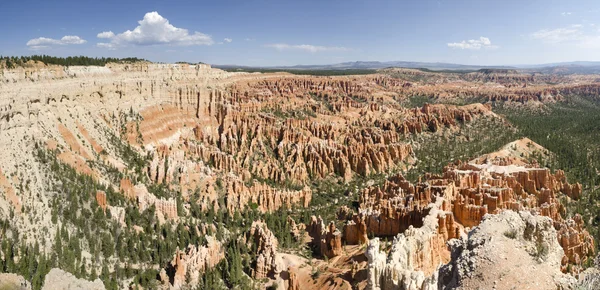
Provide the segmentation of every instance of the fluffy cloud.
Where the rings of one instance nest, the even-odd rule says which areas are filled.
[[[494,49],[499,47],[492,44],[489,38],[485,37],[481,37],[478,39],[464,40],[460,42],[451,43],[447,43],[447,46],[451,48],[458,49],[480,50],[481,48],[488,49]]]
[[[232,41],[232,39],[230,38],[224,38],[224,41],[228,43],[231,43]]]
[[[51,38],[41,37],[29,40],[26,44],[30,49],[37,50],[45,48],[49,48],[50,46],[57,45],[85,44],[87,41],[83,39],[78,36],[67,35],[59,39],[55,39]]]
[[[98,34],[97,35],[98,38],[105,39],[109,39],[114,37],[115,35],[112,31],[108,31],[106,32],[102,32]]]
[[[301,45],[292,45],[281,43],[277,44],[268,44],[264,46],[267,47],[274,48],[280,51],[289,50],[293,50],[309,52],[316,53],[316,52],[333,51],[346,51],[350,49],[343,47],[333,47],[319,46],[303,44]]]
[[[158,45],[162,44],[171,45],[189,46],[196,45],[212,45],[214,42],[211,36],[198,32],[190,33],[187,29],[175,27],[165,18],[156,12],[150,12],[145,14],[144,18],[138,22],[139,25],[135,28],[115,35],[112,31],[103,32],[97,35],[98,38],[110,39],[109,43],[98,43],[97,46],[112,49],[120,46],[133,45]]]
[[[65,45],[69,44],[83,44],[87,42],[86,40],[82,39],[78,36],[64,36],[60,41],[62,42],[60,43]]]
[[[561,15],[563,16],[567,16],[573,14],[570,12],[562,12]]]

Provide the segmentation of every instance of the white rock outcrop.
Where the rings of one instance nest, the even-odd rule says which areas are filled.
[[[69,273],[57,268],[53,268],[46,276],[41,290],[104,290],[105,286],[100,279],[96,279],[96,280],[92,282],[82,279],[78,279],[73,275]]]
[[[556,232],[550,218],[542,216],[534,215],[526,211],[517,212],[511,211],[505,211],[496,215],[485,215],[481,224],[460,239],[449,240],[452,253],[451,262],[443,266],[439,272],[439,289],[471,288],[486,289],[496,288],[501,289],[508,289],[513,285],[518,285],[522,289],[571,289],[576,281],[572,276],[563,274],[560,270],[561,262],[564,253],[556,237]]]
[[[448,260],[448,252],[445,246],[445,241],[442,235],[438,234],[438,215],[445,215],[444,211],[440,209],[443,200],[439,199],[437,203],[429,204],[429,214],[424,220],[424,225],[419,228],[410,227],[403,233],[399,234],[395,237],[390,251],[388,255],[381,251],[378,238],[370,240],[369,245],[365,254],[368,259],[368,272],[367,289],[377,290],[382,289],[402,290],[406,289],[423,290],[437,289],[437,278],[438,268]]]
[[[432,211],[425,219],[423,228],[411,228],[395,237],[389,255],[382,251],[380,241],[376,238],[371,240],[367,249],[368,267],[367,289],[417,290],[434,289],[509,289],[515,285],[519,285],[520,289],[572,289],[577,282],[574,278],[561,272],[561,263],[564,253],[556,237],[556,231],[550,218],[525,212],[504,211],[496,215],[488,214],[484,216],[481,224],[459,239],[451,239],[447,244],[451,252],[450,260],[433,270],[427,268],[427,259],[437,259],[432,252],[443,253],[443,249],[438,246],[432,247],[431,239],[437,231],[436,227],[429,228],[427,219],[438,214],[434,205]]]
[[[30,283],[24,279],[24,277],[11,273],[0,273],[0,289],[2,290],[6,289],[17,290],[31,290],[32,288]]]

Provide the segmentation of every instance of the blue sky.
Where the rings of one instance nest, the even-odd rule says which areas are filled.
[[[46,54],[60,56],[77,55],[122,57],[135,56],[161,62],[200,61],[215,64],[268,65],[323,64],[351,61],[388,61],[397,60],[489,65],[531,64],[581,60],[600,61],[600,0],[563,1],[546,0],[542,1],[450,1],[446,0],[434,1],[337,1],[333,0],[273,1],[181,1],[173,0],[153,1],[71,0],[59,1],[37,0],[0,0],[2,36],[0,43],[0,55]]]

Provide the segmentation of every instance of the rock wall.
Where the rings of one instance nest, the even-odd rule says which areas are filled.
[[[446,212],[438,217],[438,233],[446,240],[460,237],[463,227],[473,227],[478,225],[486,214],[498,214],[506,210],[520,211],[527,210],[539,215],[550,217],[557,232],[557,239],[564,250],[564,256],[562,268],[566,271],[568,265],[576,265],[570,269],[577,272],[585,259],[591,258],[594,254],[594,240],[584,227],[580,215],[566,220],[561,217],[566,212],[559,200],[560,195],[577,198],[581,195],[581,186],[577,184],[573,185],[568,183],[562,171],[551,174],[550,169],[510,165],[456,163],[445,167],[441,176],[427,175],[426,181],[413,185],[399,175],[388,178],[382,186],[367,188],[361,193],[359,213],[354,215],[346,226],[344,235],[346,243],[355,244],[359,242],[356,237],[358,225],[364,223],[367,231],[375,236],[394,236],[400,233],[405,233],[410,226],[417,228],[424,226],[423,222],[430,214],[430,204],[441,202],[440,208]]]
[[[563,85],[540,85],[540,77],[480,72],[459,80],[443,80],[437,75],[434,83],[404,80],[383,75],[319,77],[278,74],[235,74],[213,69],[206,65],[169,65],[138,63],[88,67],[38,66],[1,71],[0,83],[0,186],[5,198],[0,200],[0,215],[9,216],[10,208],[15,211],[15,225],[33,241],[45,239],[48,246],[53,239],[39,234],[38,227],[54,228],[50,221],[49,200],[44,186],[46,176],[32,154],[41,143],[57,153],[59,160],[105,185],[117,187],[142,210],[154,206],[160,219],[179,220],[176,200],[159,198],[148,192],[146,184],[163,185],[181,194],[184,204],[196,200],[205,211],[223,206],[231,213],[256,206],[262,213],[295,206],[309,207],[314,193],[308,188],[311,182],[325,178],[347,183],[355,178],[407,168],[414,160],[413,148],[408,141],[412,134],[440,134],[481,119],[498,118],[486,103],[461,106],[427,104],[418,108],[405,108],[401,104],[413,95],[440,99],[473,98],[492,103],[501,102],[540,103],[561,101],[570,94],[598,94],[598,86],[589,79],[568,81]],[[397,262],[413,272],[401,276],[422,286],[429,285],[420,279],[446,257],[440,245],[461,235],[464,227],[477,227],[486,214],[527,210],[551,218],[564,252],[562,267],[581,264],[594,252],[593,240],[583,227],[580,216],[564,221],[560,215],[566,210],[557,200],[563,195],[576,199],[581,195],[581,185],[567,183],[563,172],[513,164],[513,160],[501,158],[491,162],[450,165],[440,176],[428,175],[423,183],[411,184],[399,176],[391,176],[382,186],[368,188],[359,193],[359,212],[343,215],[348,221],[342,233],[333,226],[315,218],[308,228],[317,252],[326,257],[339,256],[343,240],[349,244],[366,243],[368,234],[383,237],[403,235],[397,255],[411,257],[409,262]],[[274,258],[276,245],[268,231],[257,224],[249,235],[261,249],[261,260],[256,265],[255,276],[264,277],[278,272]],[[185,274],[188,261],[202,261],[216,253],[196,247],[176,254],[172,266]],[[124,210],[107,204],[106,193],[96,192],[96,202],[123,225]],[[21,208],[39,208],[26,218],[20,215]],[[404,283],[383,278],[377,283],[396,286]],[[404,75],[420,77],[431,75],[410,71]],[[419,246],[433,250],[418,254],[413,250]],[[28,184],[28,190],[15,191],[21,183]],[[497,84],[484,87],[480,82],[490,82]]]
[[[221,243],[212,236],[207,236],[207,246],[188,245],[184,252],[177,250],[175,256],[166,269],[161,269],[161,279],[164,283],[168,283],[175,289],[180,289],[182,286],[187,285],[186,276],[190,277],[189,285],[197,285],[202,273],[207,266],[212,268],[225,258],[225,251]]]
[[[288,268],[289,277],[288,286],[287,290],[300,290],[300,283],[299,278],[296,272],[298,270],[290,266],[290,268]]]
[[[331,222],[325,227],[323,219],[320,217],[311,216],[311,223],[307,227],[307,231],[312,240],[310,243],[315,251],[321,256],[331,258],[338,256],[342,253],[342,233],[336,229],[335,223]]]
[[[347,183],[357,175],[366,176],[408,166],[414,159],[411,145],[404,140],[406,135],[434,131],[494,115],[485,107],[428,106],[411,110],[402,108],[390,94],[407,86],[407,82],[383,76],[318,77],[271,74],[265,75],[228,73],[205,66],[171,65],[137,63],[133,64],[113,64],[102,67],[84,67],[36,66],[3,71],[0,84],[0,94],[7,97],[0,101],[0,146],[7,149],[0,152],[0,160],[8,160],[0,168],[4,174],[13,174],[17,164],[31,164],[27,169],[19,169],[24,176],[36,176],[29,194],[12,198],[20,211],[19,201],[29,206],[38,201],[35,194],[43,191],[43,174],[30,154],[21,154],[24,149],[34,153],[34,140],[39,140],[56,150],[61,161],[107,185],[118,186],[126,197],[136,200],[142,209],[154,204],[158,213],[168,220],[177,218],[175,201],[157,199],[146,193],[139,183],[146,182],[164,184],[174,191],[181,193],[185,203],[196,198],[202,209],[218,209],[219,199],[225,197],[227,209],[231,212],[242,210],[255,203],[262,212],[297,206],[308,207],[313,195],[307,186],[313,179],[340,178]],[[140,164],[129,164],[134,153],[150,161],[141,168],[143,176],[139,176]],[[117,169],[125,178],[116,185],[105,169]],[[43,196],[41,203],[46,205],[50,202]]]
[[[254,244],[257,250],[256,255],[256,260],[253,271],[252,278],[259,279],[276,276],[284,269],[281,269],[281,263],[277,258],[277,252],[278,242],[275,236],[268,228],[264,222],[260,221],[254,221],[250,230],[245,237],[247,242],[250,244]]]
[[[232,74],[206,66],[168,65],[138,63],[134,64],[111,64],[104,67],[70,67],[38,65],[25,68],[9,69],[0,69],[0,132],[0,190],[7,192],[6,198],[0,198],[0,215],[8,217],[13,203],[16,216],[11,222],[18,226],[21,233],[29,235],[29,242],[45,240],[47,245],[51,245],[52,236],[43,236],[35,230],[41,227],[54,228],[50,218],[50,196],[46,194],[47,174],[34,156],[40,145],[56,151],[60,161],[73,167],[80,173],[91,175],[100,183],[114,186],[103,167],[115,168],[125,175],[129,169],[119,149],[119,143],[126,139],[126,124],[137,117],[137,113],[151,107],[174,107],[182,114],[208,118],[205,114],[208,110],[209,92],[217,88],[224,88],[228,77],[244,77],[244,74]],[[20,218],[18,214],[23,206],[32,209],[30,218]],[[2,182],[2,176],[24,177],[22,181],[9,179],[9,187]],[[27,190],[14,191],[5,189],[13,188],[21,182],[28,184]],[[149,133],[149,141],[153,135]]]
[[[446,216],[447,212],[441,209],[443,201],[438,199],[438,202],[430,204],[428,208],[429,215],[424,218],[422,227],[410,227],[403,233],[396,236],[392,243],[392,247],[388,255],[381,251],[378,237],[371,240],[365,254],[368,260],[368,268],[367,289],[437,289],[437,271],[440,265],[447,263],[450,259],[450,254],[445,244],[447,240],[440,230],[439,218]]]
[[[367,289],[455,289],[459,288],[474,289],[507,289],[517,285],[539,289],[569,289],[574,286],[574,278],[559,271],[564,253],[556,238],[557,233],[550,218],[532,214],[527,212],[504,211],[496,215],[487,214],[479,225],[473,228],[470,232],[448,242],[451,253],[447,249],[444,240],[435,228],[436,213],[427,217],[426,226],[417,229],[411,228],[403,234],[399,234],[394,240],[389,254],[382,252],[378,238],[371,240],[365,254],[368,259],[368,270]],[[538,271],[530,271],[533,267]],[[432,212],[438,209],[432,207]]]

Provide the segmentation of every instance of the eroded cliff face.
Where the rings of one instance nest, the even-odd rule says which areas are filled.
[[[312,240],[310,243],[317,254],[324,257],[330,258],[338,256],[342,253],[342,233],[338,230],[333,222],[330,222],[328,226],[325,226],[322,218],[313,216],[311,218],[311,223],[307,227],[307,231]]]
[[[94,176],[100,182],[117,186],[106,174],[102,167],[110,167],[126,173],[128,169],[113,138],[120,136],[119,119],[127,120],[126,113],[140,111],[147,107],[166,105],[194,115],[209,102],[207,98],[198,97],[204,92],[208,95],[207,85],[231,74],[205,66],[159,65],[141,63],[123,65],[109,65],[105,67],[78,67],[42,66],[9,70],[3,70],[0,80],[0,144],[1,148],[0,185],[4,187],[8,197],[0,202],[0,211],[3,216],[8,216],[11,210],[18,213],[24,206],[32,209],[29,214],[34,216],[39,222],[32,224],[27,217],[17,221],[23,232],[31,232],[30,238],[36,240],[46,239],[50,245],[53,237],[34,234],[33,228],[44,226],[51,228],[49,206],[51,196],[42,193],[46,191],[46,174],[40,171],[40,166],[34,155],[40,145],[56,151],[59,160],[71,166],[81,173]],[[98,200],[104,208],[104,200],[100,194]],[[191,91],[185,97],[180,91]],[[19,186],[27,182],[27,188]],[[18,194],[13,190],[20,187]],[[12,178],[4,178],[8,173]],[[96,162],[104,165],[94,166]]]
[[[49,252],[57,226],[48,210],[62,184],[48,184],[49,174],[36,155],[39,150],[55,152],[58,161],[104,186],[103,190],[89,189],[90,200],[122,227],[139,233],[153,229],[139,226],[142,220],[131,220],[131,209],[152,210],[160,225],[177,225],[211,238],[213,221],[197,224],[200,216],[226,211],[231,217],[255,210],[260,214],[322,206],[314,202],[322,194],[313,183],[329,179],[345,186],[358,179],[387,175],[383,184],[358,191],[358,208],[342,208],[337,216],[348,222],[342,227],[315,217],[306,225],[289,220],[295,240],[303,242],[307,231],[317,256],[332,259],[332,265],[353,266],[352,273],[342,276],[343,270],[332,267],[328,273],[335,276],[332,288],[342,288],[366,280],[365,259],[359,246],[353,247],[355,257],[348,258],[344,247],[369,243],[368,236],[395,238],[388,256],[373,240],[367,251],[370,287],[386,289],[435,289],[439,267],[452,261],[446,242],[462,237],[468,228],[478,227],[488,214],[526,211],[550,218],[557,240],[563,250],[559,266],[574,272],[594,253],[594,243],[578,215],[566,220],[560,198],[580,198],[582,186],[567,182],[563,171],[552,172],[512,155],[525,152],[506,148],[507,154],[491,154],[466,163],[450,164],[441,175],[427,175],[413,184],[395,172],[409,169],[414,162],[415,134],[449,134],[475,122],[502,119],[490,110],[493,102],[556,102],[573,93],[598,94],[594,84],[568,82],[563,86],[542,86],[537,78],[518,75],[474,75],[466,80],[446,80],[436,73],[432,84],[380,75],[321,77],[280,74],[232,74],[203,65],[166,65],[138,63],[89,67],[41,66],[2,71],[0,81],[0,145],[0,216],[12,218],[22,237],[30,243],[45,240]],[[256,245],[257,252],[250,277],[284,279],[291,289],[301,288],[310,275],[290,255],[278,253],[278,241],[264,223],[244,221],[247,232],[240,233],[247,243]],[[168,266],[160,275],[165,287],[179,288],[187,284],[187,277],[197,282],[202,272],[223,260],[226,237],[177,250]],[[453,105],[428,105],[408,109],[402,105],[406,99],[416,95],[437,98],[480,98],[489,104]],[[422,78],[423,72],[406,71],[404,75]],[[501,87],[483,87],[477,83],[492,81]],[[327,285],[327,278],[318,278],[318,285]],[[47,234],[37,230],[41,227],[50,229]]]
[[[557,239],[564,250],[564,257],[562,261],[562,268],[565,272],[568,264],[580,265],[583,257],[590,258],[594,253],[594,241],[590,234],[581,226],[581,217],[576,215],[571,219],[563,220],[564,208],[557,198],[559,194],[575,198],[580,194],[580,185],[572,185],[566,182],[562,171],[557,171],[555,175],[550,174],[550,169],[491,165],[462,164],[445,168],[443,176],[431,176],[426,182],[412,187],[400,176],[393,177],[380,188],[366,189],[361,199],[361,210],[354,219],[366,220],[367,230],[376,236],[394,236],[405,231],[411,227],[423,227],[426,219],[431,216],[430,205],[432,201],[440,204],[440,208],[448,212],[437,214],[437,231],[444,241],[460,237],[463,227],[473,227],[478,225],[486,214],[498,214],[505,210],[522,211],[526,210],[542,216],[550,217],[557,232]],[[405,184],[405,190],[400,186]]]
[[[106,118],[113,128],[119,128],[131,144],[146,151],[151,160],[146,170],[150,181],[180,190],[186,200],[196,193],[203,207],[218,207],[217,198],[225,192],[229,212],[243,210],[250,204],[256,204],[263,213],[296,205],[308,207],[313,194],[307,186],[311,180],[336,176],[347,182],[358,176],[364,176],[404,168],[414,161],[411,145],[405,142],[407,135],[438,131],[441,127],[453,128],[480,118],[496,118],[488,107],[481,105],[457,106],[428,105],[421,108],[408,110],[400,106],[385,93],[388,87],[400,87],[406,84],[387,77],[297,77],[276,75],[257,79],[235,78],[225,90],[211,90],[206,95],[208,103],[194,111],[185,111],[185,107],[168,105],[152,106],[141,111],[138,118]],[[381,94],[376,98],[370,94]]]
[[[173,259],[169,264],[166,269],[161,269],[160,274],[160,278],[164,285],[168,286],[172,289],[179,289],[183,286],[188,285],[197,285],[202,274],[207,267],[212,268],[225,258],[225,251],[221,243],[213,236],[208,236],[206,245],[190,245],[183,251],[177,251]]]
[[[260,221],[254,221],[250,230],[245,237],[246,242],[256,248],[257,256],[252,275],[256,279],[261,279],[278,275],[283,269],[281,267],[281,262],[278,258],[277,253],[278,242],[276,238],[266,225],[266,224]]]
[[[521,159],[508,157],[501,154],[491,154],[503,157],[499,159],[479,158],[470,163],[458,163],[447,166],[441,175],[425,175],[425,181],[413,185],[399,175],[391,177],[381,186],[364,189],[360,198],[360,210],[345,227],[346,242],[354,240],[357,224],[364,223],[367,231],[375,236],[395,236],[390,254],[380,253],[379,240],[371,240],[366,254],[369,259],[369,289],[438,289],[438,275],[443,272],[445,276],[439,283],[441,288],[475,285],[482,279],[472,277],[469,273],[476,270],[471,263],[463,259],[478,259],[486,261],[475,248],[483,245],[489,252],[496,248],[505,251],[512,246],[502,245],[491,246],[475,237],[482,231],[504,231],[506,237],[522,242],[533,258],[543,261],[551,274],[561,279],[560,283],[571,283],[561,272],[578,273],[582,268],[582,260],[593,259],[595,252],[594,239],[584,228],[579,214],[564,220],[565,210],[559,200],[559,196],[576,199],[581,195],[581,185],[567,183],[563,171],[557,170],[553,175],[548,168],[537,168]],[[455,239],[477,240],[481,244],[459,246]],[[512,263],[516,259],[512,256],[505,259],[511,260],[496,263]],[[449,249],[445,246],[448,241],[453,252],[451,260]],[[467,252],[477,257],[458,257]],[[550,289],[557,286],[551,283],[543,287]],[[502,225],[483,225],[487,223],[505,223]],[[489,163],[478,164],[482,159]],[[473,229],[467,234],[468,227]],[[521,165],[507,164],[513,162]]]
[[[368,268],[367,289],[444,289],[494,287],[501,289],[509,288],[513,285],[533,285],[540,289],[556,289],[556,287],[573,287],[575,278],[561,271],[567,249],[561,247],[557,238],[558,233],[553,226],[554,222],[551,218],[524,211],[517,212],[509,210],[496,214],[486,214],[480,223],[467,233],[463,232],[456,239],[446,240],[444,235],[440,233],[441,225],[435,221],[446,214],[439,209],[442,201],[430,205],[431,214],[425,218],[423,227],[417,228],[410,228],[394,238],[389,253],[382,252],[379,240],[376,238],[370,241],[365,254],[369,260]],[[543,277],[526,274],[533,267],[541,269]]]
[[[445,211],[441,209],[443,201],[439,199],[438,203],[430,204],[428,209],[431,214],[423,219],[423,225],[419,227],[410,227],[405,231],[394,238],[389,254],[380,251],[380,243],[377,237],[370,241],[365,254],[368,259],[368,268],[367,289],[437,289],[437,274],[439,266],[450,261],[450,254],[446,246],[446,237],[441,233],[441,228],[438,222],[439,217],[447,215]]]

